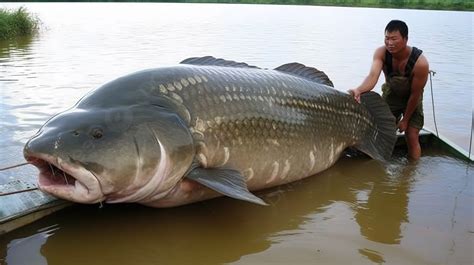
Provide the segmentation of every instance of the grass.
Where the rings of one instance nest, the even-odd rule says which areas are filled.
[[[9,39],[20,36],[30,35],[38,31],[39,25],[39,19],[35,16],[29,13],[23,6],[15,10],[0,9],[0,40],[4,40]]]

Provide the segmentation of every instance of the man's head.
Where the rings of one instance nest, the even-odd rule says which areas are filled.
[[[385,33],[390,32],[390,33],[393,32],[398,31],[403,38],[408,39],[408,28],[405,22],[398,20],[391,20],[387,25],[385,29]]]
[[[405,22],[398,20],[391,20],[387,25],[385,29],[385,45],[388,51],[393,54],[402,51],[406,47],[408,39],[408,28]]]

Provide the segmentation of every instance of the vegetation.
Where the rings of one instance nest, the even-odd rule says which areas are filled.
[[[301,5],[313,5],[336,6],[361,7],[370,7],[393,8],[422,9],[445,10],[463,10],[470,11],[474,10],[474,1],[470,0],[395,0],[186,0],[166,1],[166,0],[162,2],[197,2],[220,3],[245,3],[268,4],[278,4]]]
[[[30,14],[25,8],[21,7],[16,10],[9,10],[0,8],[0,40],[10,39],[14,37],[21,36],[30,35],[34,33],[38,30],[39,21],[36,17]]]
[[[474,11],[474,0],[100,0],[100,2],[165,2],[188,3],[233,3],[256,4],[276,4],[299,5],[314,5],[337,6],[360,7],[399,8],[410,9],[421,9],[444,10],[451,10]],[[29,0],[35,2],[61,2],[64,0]],[[96,0],[87,0],[83,1],[79,0],[72,0],[72,2],[96,2]],[[18,1],[22,2],[25,0],[8,0],[13,2]]]
[[[185,0],[185,2],[224,2],[247,3],[281,4],[302,5],[320,5],[333,6],[368,7],[395,8],[420,9],[447,10],[474,10],[474,1],[470,0],[214,0]]]

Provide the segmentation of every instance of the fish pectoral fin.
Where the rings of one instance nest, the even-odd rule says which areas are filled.
[[[258,197],[252,194],[248,189],[243,176],[239,171],[228,169],[212,168],[208,169],[200,168],[195,168],[189,172],[186,176],[186,178],[193,180],[205,186],[222,194],[233,198],[250,202],[255,203],[261,205],[269,205]]]

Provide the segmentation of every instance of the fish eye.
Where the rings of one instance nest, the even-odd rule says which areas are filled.
[[[75,129],[72,133],[73,136],[78,136],[81,134],[76,130]]]
[[[103,130],[99,128],[95,128],[91,130],[91,135],[94,139],[98,139],[102,138],[103,134]]]

